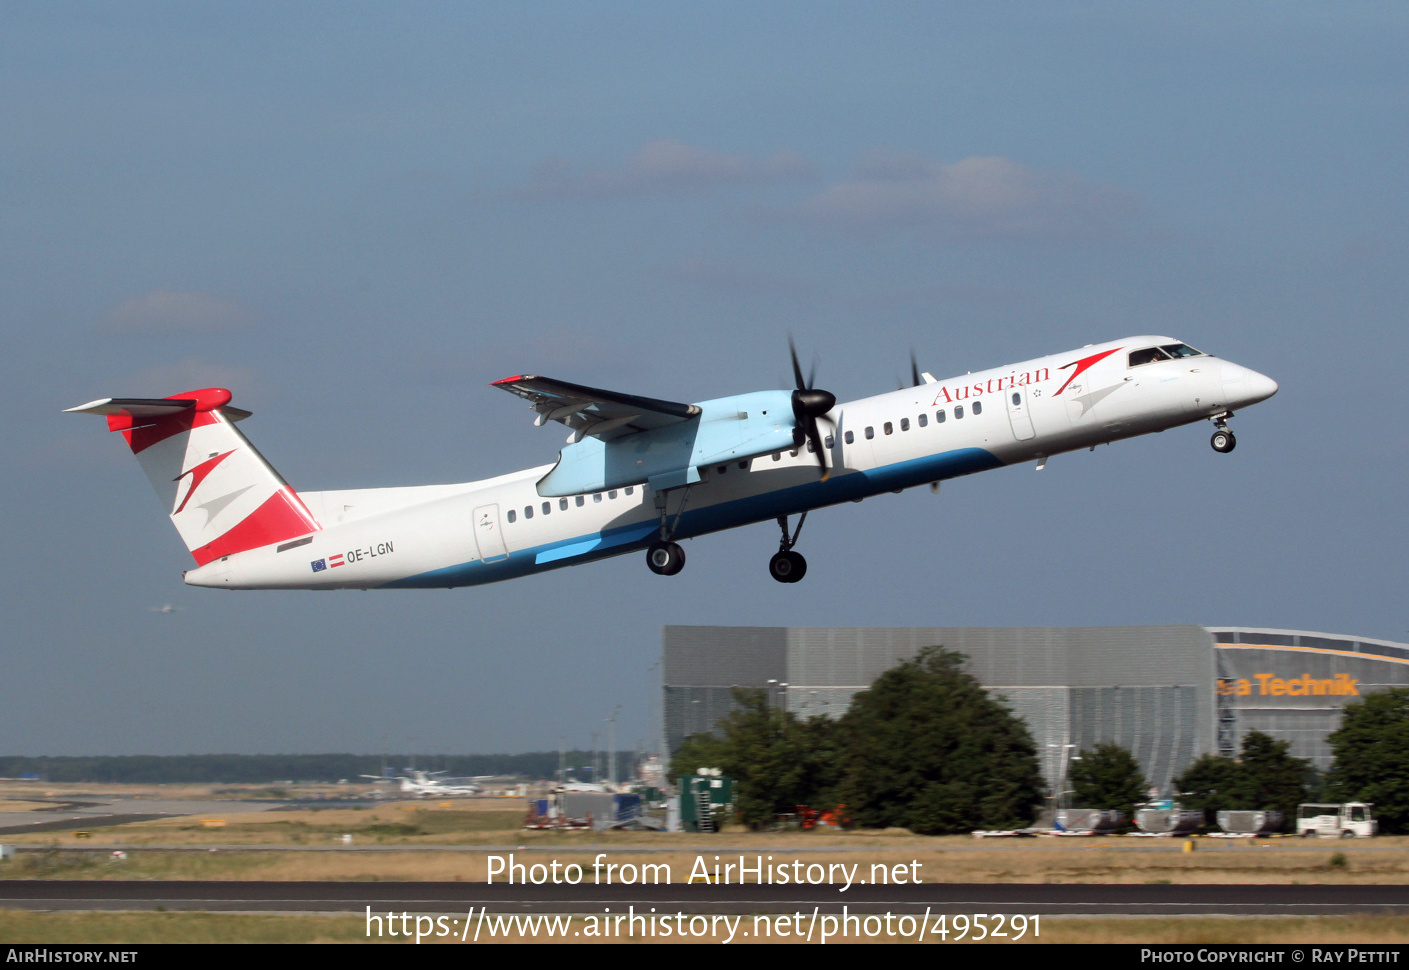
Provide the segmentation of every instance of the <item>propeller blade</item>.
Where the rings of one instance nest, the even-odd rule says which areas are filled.
[[[920,386],[922,382],[915,353],[912,347],[910,353],[910,357],[912,376],[912,386]]]
[[[792,393],[791,401],[795,419],[795,434],[800,433],[817,457],[822,480],[826,480],[830,473],[827,463],[823,441],[818,424],[818,419],[824,419],[836,403],[835,395],[828,391],[814,387],[815,366],[805,382],[803,377],[795,345],[790,336],[789,341],[790,356],[797,387]]]
[[[826,481],[829,477],[830,473],[822,440],[816,419],[810,421],[808,433],[818,460],[821,480]]]

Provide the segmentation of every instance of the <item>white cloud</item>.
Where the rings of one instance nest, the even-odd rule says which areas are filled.
[[[114,331],[134,333],[165,333],[207,331],[244,325],[252,315],[241,306],[204,293],[156,290],[122,302],[107,315],[107,326]]]
[[[806,220],[849,227],[924,226],[961,238],[1045,238],[1096,235],[1110,232],[1139,212],[1135,196],[1121,189],[1096,185],[1073,175],[1045,173],[1004,157],[971,157],[947,166],[918,154],[878,153],[864,162],[850,178],[793,207],[793,214]]]
[[[807,159],[794,151],[780,150],[762,159],[720,152],[668,139],[647,142],[630,155],[621,167],[577,172],[565,159],[552,158],[537,168],[528,182],[515,192],[521,197],[595,198],[653,194],[687,194],[726,184],[758,184],[814,178],[816,170]]]

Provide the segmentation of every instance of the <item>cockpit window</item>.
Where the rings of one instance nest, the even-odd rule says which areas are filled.
[[[1134,367],[1170,358],[1163,350],[1157,347],[1152,347],[1130,352],[1129,357],[1129,366]]]
[[[1175,343],[1177,344],[1165,345],[1159,348],[1174,358],[1180,358],[1198,356],[1203,356],[1203,353],[1183,343]]]

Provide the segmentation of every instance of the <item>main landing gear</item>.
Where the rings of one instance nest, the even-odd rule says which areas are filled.
[[[668,492],[657,492],[654,501],[660,519],[659,538],[647,550],[647,560],[648,568],[657,575],[672,576],[680,572],[685,565],[685,554],[680,545],[672,540],[684,511],[689,492],[689,485],[681,489],[680,504],[673,517],[668,514]]]
[[[789,536],[786,516],[780,516],[777,520],[781,530],[780,551],[769,560],[769,573],[779,583],[797,583],[806,575],[807,565],[805,558],[791,549],[796,542],[806,516],[805,511],[800,517],[795,531]]]
[[[683,569],[685,562],[685,553],[679,544],[672,541],[661,540],[654,543],[649,547],[647,554],[647,563],[651,571],[659,575],[671,576],[677,574]]]
[[[1217,429],[1210,439],[1211,446],[1217,452],[1226,454],[1234,450],[1236,446],[1236,439],[1233,433],[1227,426],[1227,419],[1231,417],[1231,412],[1225,412],[1212,418]]]

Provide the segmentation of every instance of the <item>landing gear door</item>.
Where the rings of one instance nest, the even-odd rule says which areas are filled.
[[[1036,436],[1028,401],[1029,390],[1025,387],[1021,388],[1013,387],[1006,392],[1006,399],[1008,413],[1013,433],[1017,441],[1026,441]]]
[[[480,506],[473,511],[474,535],[481,561],[487,563],[507,559],[508,553],[501,528],[498,505]]]

